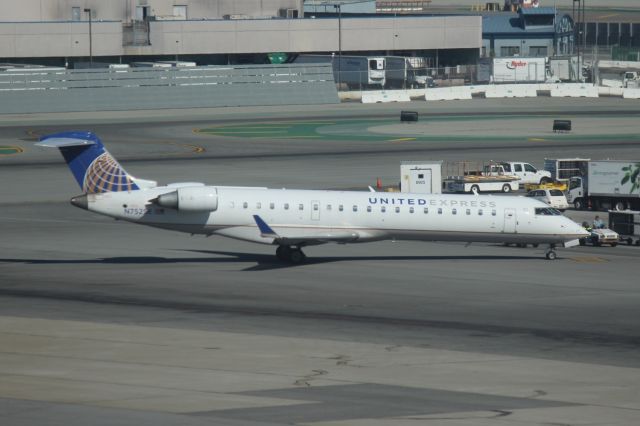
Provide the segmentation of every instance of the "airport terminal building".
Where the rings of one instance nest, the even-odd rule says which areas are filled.
[[[305,17],[303,0],[277,0],[266,2],[258,0],[214,0],[210,1],[184,0],[179,5],[167,0],[128,0],[124,1],[76,0],[23,0],[19,2],[0,0],[4,4],[3,20],[0,24],[0,62],[33,62],[54,65],[72,64],[91,57],[103,62],[125,62],[163,59],[196,61],[201,64],[265,63],[269,53],[280,52],[290,54],[304,53],[397,54],[408,56],[437,57],[440,64],[473,63],[480,53],[482,33],[482,18],[478,16],[377,15],[364,17]]]

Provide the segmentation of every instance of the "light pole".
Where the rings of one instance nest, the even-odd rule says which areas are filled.
[[[342,54],[341,41],[341,4],[334,4],[334,9],[337,9],[338,13],[338,41],[339,53],[338,58],[339,56],[338,63],[338,90],[340,90],[341,82],[341,58]]]
[[[89,50],[90,64],[90,68],[94,67],[93,66],[92,44],[92,17],[91,10],[90,8],[86,8],[85,7],[84,12],[88,13],[89,23]]]
[[[581,0],[573,0],[572,4],[573,8],[572,13],[572,17],[574,21],[574,49],[577,54],[577,66],[578,68],[577,73],[577,77],[579,81],[582,75],[581,69],[580,52],[580,47],[582,36],[582,31],[580,25],[580,12]],[[578,4],[578,20],[575,19],[576,1]]]

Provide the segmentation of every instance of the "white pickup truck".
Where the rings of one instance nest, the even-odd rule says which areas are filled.
[[[519,183],[520,185],[531,184],[542,184],[551,183],[552,181],[551,172],[544,170],[539,170],[530,164],[523,162],[500,162],[499,164],[503,166],[505,173],[516,176],[520,178]]]

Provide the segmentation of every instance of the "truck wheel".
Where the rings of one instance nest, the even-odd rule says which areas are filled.
[[[575,210],[583,210],[584,208],[584,201],[581,199],[576,199],[574,202],[574,206]]]
[[[610,246],[612,247],[616,247],[618,243],[614,242],[615,243],[611,243]]]
[[[474,194],[479,194],[480,192],[479,186],[477,185],[473,185],[471,188],[471,192]]]
[[[511,192],[511,186],[508,184],[504,184],[502,188],[502,192],[504,193],[508,193]]]
[[[579,239],[579,244],[580,246],[584,246],[586,245],[586,241],[583,237],[582,239]]]
[[[542,177],[540,181],[540,184],[543,185],[551,183],[551,179],[547,177]]]
[[[614,205],[614,209],[618,211],[626,210],[625,209],[625,203],[622,201],[617,201]]]

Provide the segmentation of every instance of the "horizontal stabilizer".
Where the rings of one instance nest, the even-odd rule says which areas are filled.
[[[95,145],[97,142],[87,139],[74,138],[56,137],[45,139],[35,144],[37,146],[43,147],[58,148],[77,146]]]

